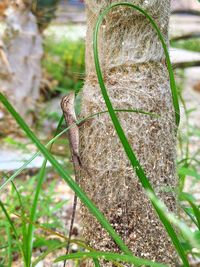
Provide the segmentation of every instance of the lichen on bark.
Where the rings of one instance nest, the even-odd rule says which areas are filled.
[[[141,114],[129,113],[117,113],[128,139],[158,196],[165,202],[169,210],[176,213],[176,202],[175,198],[176,178],[175,162],[176,152],[176,127],[168,76],[163,50],[155,31],[145,17],[137,12],[125,7],[114,8],[105,19],[99,35],[99,46],[100,60],[107,89],[115,109],[141,109],[159,114],[161,118],[155,118]],[[176,266],[178,259],[174,248],[154,210],[127,158],[114,129],[109,115],[105,114],[87,122],[80,127],[80,154],[83,166],[87,166],[88,172],[81,171],[81,186],[102,212],[132,251],[134,255],[146,258]],[[85,117],[93,113],[106,109],[96,77],[92,47],[92,33],[99,13],[104,8],[115,1],[108,1],[86,0],[88,30],[86,40],[86,70],[87,74],[82,97],[82,109],[81,116]],[[83,223],[83,235],[90,244],[96,249],[106,251],[120,251],[93,216],[92,217],[83,205],[81,211]],[[168,41],[168,27],[170,7],[170,0],[153,0],[145,1],[140,0],[136,1],[127,1],[146,9],[155,20],[160,28],[167,43]],[[102,262],[102,266],[112,266],[111,263]],[[87,266],[93,265],[88,261]]]

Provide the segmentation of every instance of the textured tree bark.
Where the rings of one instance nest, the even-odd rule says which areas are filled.
[[[161,118],[155,118],[144,115],[131,113],[117,113],[128,138],[157,194],[165,203],[171,212],[176,212],[175,190],[176,186],[175,161],[176,153],[176,127],[167,70],[163,50],[155,32],[144,16],[128,8],[121,7],[113,10],[105,19],[100,32],[99,41],[100,60],[110,98],[116,109],[125,109],[136,108],[159,114]],[[108,115],[101,115],[83,125],[80,130],[80,152],[83,166],[87,166],[88,172],[81,171],[81,186],[89,196],[104,214],[135,255],[176,266],[178,259],[170,240],[152,207],[135,173],[132,169]],[[92,34],[96,20],[102,8],[115,1],[95,0],[86,0],[88,29],[86,41],[86,58],[87,74],[83,92],[81,117],[106,109],[100,90],[95,72],[92,45]],[[83,224],[83,235],[95,249],[107,251],[120,251],[95,219],[89,213],[83,205],[81,209]],[[168,25],[170,9],[170,0],[136,0],[134,1],[127,1],[135,4],[147,10],[153,17],[161,29],[166,40],[168,43]],[[103,262],[101,266],[112,266],[112,264]],[[86,266],[94,266],[88,262]]]
[[[0,70],[0,84],[1,90],[5,91],[7,95],[18,111],[31,123],[32,119],[32,112],[35,108],[35,102],[39,95],[39,86],[41,78],[41,59],[43,54],[42,41],[41,35],[39,33],[36,19],[32,14],[28,5],[25,4],[21,1],[17,1],[20,3],[13,4],[6,12],[5,21],[6,29],[3,38],[3,51],[8,63],[8,65]],[[1,64],[5,66],[1,56]]]

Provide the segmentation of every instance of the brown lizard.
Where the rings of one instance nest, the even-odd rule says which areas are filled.
[[[77,120],[75,112],[75,103],[74,105],[75,99],[75,93],[73,92],[63,98],[61,102],[61,106],[67,127],[71,126],[73,124],[75,125],[69,129],[68,132],[68,136],[70,147],[74,168],[75,176],[75,180],[79,185],[79,176],[77,172],[82,166],[81,167],[81,162],[79,156],[79,128],[77,124],[76,125]],[[77,202],[77,197],[78,196],[74,195],[73,209],[70,227],[68,240],[66,248],[66,254],[70,253],[69,252],[69,248],[72,234],[74,221],[75,217]],[[66,260],[64,263],[64,267],[66,266]]]

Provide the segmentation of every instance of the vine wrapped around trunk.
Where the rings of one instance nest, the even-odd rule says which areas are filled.
[[[119,118],[127,137],[157,194],[165,203],[171,212],[176,212],[175,190],[176,186],[175,162],[176,152],[176,127],[168,76],[163,50],[156,33],[145,17],[137,12],[125,7],[119,7],[112,10],[106,18],[100,32],[99,41],[100,60],[108,92],[115,109],[138,109],[159,114],[159,118],[133,113],[118,113]],[[136,256],[143,257],[176,266],[177,262],[177,256],[169,238],[153,209],[135,173],[132,169],[113,127],[109,115],[102,115],[85,123],[80,129],[80,152],[83,166],[87,166],[88,172],[82,171],[80,185],[98,207],[106,216],[110,222]],[[106,109],[97,80],[94,63],[92,45],[93,30],[98,16],[102,9],[115,1],[108,1],[86,0],[88,28],[86,42],[86,67],[87,75],[83,91],[81,116],[85,117],[96,112]],[[98,223],[82,205],[83,235],[95,249],[106,251],[118,251],[117,247]],[[168,27],[170,7],[170,1],[158,0],[136,0],[134,1],[126,1],[140,6],[149,12],[159,26],[167,42],[168,40]],[[104,262],[102,266],[112,266],[112,264]]]

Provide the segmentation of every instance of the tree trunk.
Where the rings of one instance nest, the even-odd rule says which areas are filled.
[[[107,88],[115,109],[141,109],[159,114],[161,118],[155,118],[145,115],[133,113],[118,113],[122,125],[133,148],[157,194],[165,203],[171,212],[176,212],[175,188],[177,183],[175,171],[176,143],[176,127],[168,76],[163,50],[155,31],[145,17],[137,12],[125,7],[117,7],[105,19],[100,32],[99,43],[100,60]],[[109,115],[102,115],[82,125],[80,132],[80,150],[83,166],[87,166],[88,172],[81,171],[81,186],[98,207],[104,214],[132,251],[134,255],[175,266],[177,262],[177,256],[169,238],[153,209],[135,173],[132,169],[114,129]],[[95,71],[92,47],[92,36],[95,23],[102,8],[115,1],[95,0],[87,0],[86,3],[88,28],[86,42],[86,57],[87,75],[83,91],[82,110],[81,116],[85,117],[93,113],[106,109],[97,80]],[[119,251],[114,243],[83,205],[81,209],[83,224],[83,234],[87,241],[97,250],[110,251]],[[168,25],[170,9],[170,0],[136,0],[134,1],[127,1],[135,4],[147,10],[153,17],[161,29],[166,40],[168,43]],[[112,266],[112,264],[103,262],[101,266]]]
[[[30,11],[30,7],[21,1],[19,4],[13,5],[7,10],[5,19],[6,29],[3,38],[3,45],[4,43],[3,51],[8,63],[6,67],[0,70],[0,84],[1,90],[5,91],[6,94],[19,112],[23,116],[31,123],[33,112],[35,108],[35,102],[39,95],[39,86],[41,78],[41,59],[43,52],[41,35],[38,30],[36,19]]]

